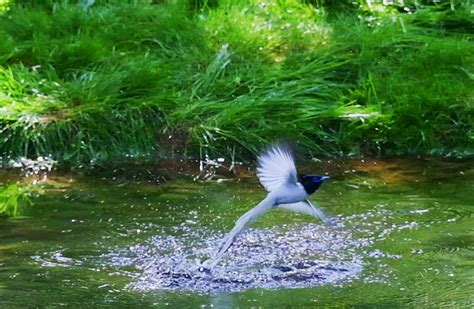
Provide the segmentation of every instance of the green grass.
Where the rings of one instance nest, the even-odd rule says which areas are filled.
[[[171,1],[167,4],[150,4],[146,1],[99,1],[87,8],[73,1],[48,2],[44,5],[12,5],[0,15],[0,150],[3,159],[51,154],[60,163],[76,166],[118,161],[132,157],[145,159],[177,153],[189,156],[235,156],[240,159],[248,159],[266,143],[279,139],[290,139],[302,145],[310,155],[359,155],[426,154],[470,156],[474,153],[473,113],[474,87],[474,62],[471,6],[467,0],[453,8],[434,5],[414,8],[414,14],[406,14],[393,7],[375,9],[362,5],[339,16],[324,6],[324,2],[287,0],[283,1],[223,1]]]
[[[31,185],[27,185],[10,184],[10,185],[0,186],[0,216],[4,215],[7,216],[16,216],[21,214],[22,209],[28,206],[31,206],[32,202],[29,196],[40,189],[36,186]]]
[[[398,21],[383,20],[375,29],[364,25],[349,28],[345,27],[338,30],[340,35],[357,55],[356,62],[359,74],[358,84],[351,96],[361,104],[369,106],[378,106],[386,118],[381,127],[377,127],[379,132],[371,133],[381,137],[381,146],[387,153],[410,154],[425,153],[442,154],[457,150],[472,154],[474,97],[473,79],[466,73],[472,71],[474,63],[473,44],[472,37],[468,35],[453,35],[444,31],[435,32],[412,25],[407,17],[398,17],[404,19],[404,29]]]

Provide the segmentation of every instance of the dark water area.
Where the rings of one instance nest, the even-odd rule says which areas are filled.
[[[338,225],[325,225],[311,217],[275,210],[266,214],[241,235],[230,250],[211,272],[200,271],[201,263],[208,258],[238,217],[261,200],[266,195],[252,172],[244,168],[237,174],[216,175],[207,181],[195,181],[192,176],[198,174],[196,165],[179,172],[179,162],[167,170],[139,168],[97,176],[69,176],[49,174],[45,191],[16,218],[0,218],[0,307],[118,306],[227,307],[313,306],[322,305],[461,307],[474,307],[474,170],[472,162],[447,162],[431,159],[388,159],[384,160],[339,160],[307,163],[300,170],[306,172],[327,173],[333,177],[310,199],[329,214],[337,218]],[[32,181],[16,173],[0,171],[0,182]],[[149,171],[137,174],[138,169]]]

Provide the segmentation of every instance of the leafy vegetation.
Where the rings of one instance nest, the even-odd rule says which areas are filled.
[[[34,191],[38,191],[38,188],[32,185],[26,186],[15,184],[11,184],[4,186],[0,186],[0,215],[12,216],[16,216],[20,214],[21,209],[32,204],[31,200],[28,196]]]
[[[474,62],[472,24],[474,8],[470,1],[398,5],[385,6],[363,1],[341,5],[348,9],[341,12],[328,1],[168,1],[63,1],[11,1],[0,16],[0,152],[4,160],[20,156],[33,157],[50,154],[61,163],[70,165],[93,164],[139,157],[146,159],[173,154],[196,156],[205,154],[231,156],[246,160],[265,143],[278,139],[291,139],[303,145],[311,155],[356,155],[425,154],[468,156],[473,155]]]

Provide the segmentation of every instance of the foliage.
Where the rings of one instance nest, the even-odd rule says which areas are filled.
[[[150,153],[154,148],[154,137],[159,127],[165,120],[164,112],[175,104],[176,88],[190,75],[183,63],[190,65],[199,60],[198,49],[202,44],[194,41],[197,30],[183,12],[174,7],[158,7],[123,5],[99,7],[95,10],[85,11],[78,6],[66,5],[58,7],[51,15],[46,9],[35,7],[14,7],[4,17],[4,28],[0,31],[12,47],[7,54],[0,56],[4,61],[0,73],[0,83],[5,87],[0,99],[3,139],[2,152],[12,156],[35,156],[50,153],[63,160],[80,163],[125,156]]]
[[[397,153],[420,153],[427,152],[440,154],[444,150],[454,150],[464,146],[472,151],[474,94],[472,79],[465,73],[473,70],[474,61],[472,37],[434,33],[429,30],[412,25],[407,17],[402,27],[399,20],[383,20],[374,28],[369,24],[360,24],[354,27],[338,28],[338,35],[345,40],[346,44],[358,56],[354,59],[359,71],[358,85],[350,95],[361,104],[372,106],[379,106],[387,121],[366,132],[376,129],[380,131],[369,134],[382,137],[382,148]]]
[[[284,138],[300,143],[313,155],[382,154],[441,154],[472,155],[474,140],[472,112],[474,93],[473,81],[474,67],[472,24],[472,6],[466,1],[446,5],[408,1],[406,6],[367,6],[363,0],[342,13],[337,15],[331,1],[227,1],[105,1],[15,1],[0,17],[0,151],[4,157],[52,155],[56,160],[74,165],[97,163],[133,157],[149,158],[176,148],[188,155],[234,155],[241,160],[247,158],[265,143]]]
[[[23,207],[31,205],[31,201],[29,197],[31,189],[36,187],[32,186],[23,186],[16,184],[11,184],[4,186],[0,186],[0,215],[17,216],[21,211]]]

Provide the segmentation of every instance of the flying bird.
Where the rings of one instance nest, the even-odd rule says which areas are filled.
[[[217,252],[208,266],[212,269],[229,248],[240,233],[250,224],[256,220],[264,213],[273,208],[280,208],[299,213],[303,213],[311,215],[321,219],[325,224],[331,220],[326,216],[322,210],[314,206],[307,198],[316,191],[317,191],[323,182],[330,178],[329,176],[309,175],[297,174],[294,158],[290,148],[283,145],[276,145],[269,148],[258,156],[257,176],[268,194],[258,205],[241,216],[236,222],[234,227],[223,240]]]

